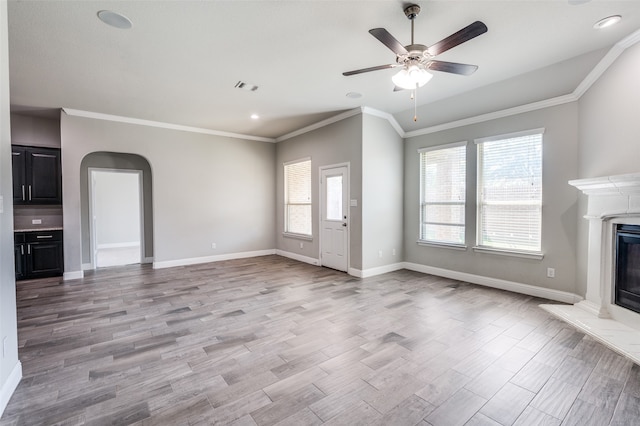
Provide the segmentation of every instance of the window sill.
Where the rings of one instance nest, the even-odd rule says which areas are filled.
[[[498,255],[516,257],[528,259],[541,260],[544,258],[544,254],[541,252],[529,252],[513,250],[491,248],[489,247],[483,247],[477,246],[472,248],[476,252],[481,253]]]
[[[434,247],[450,249],[454,250],[467,251],[467,246],[463,244],[448,243],[420,240],[418,240],[417,243],[420,246]]]
[[[283,232],[283,237],[288,238],[303,240],[308,241],[313,241],[313,236],[311,235],[299,234],[293,233]]]

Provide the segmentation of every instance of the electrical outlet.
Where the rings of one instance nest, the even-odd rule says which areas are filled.
[[[302,242],[299,243],[299,248],[302,249],[304,248],[304,243]]]
[[[37,225],[42,224],[42,220],[40,219],[32,219],[32,224]]]
[[[383,257],[383,253],[382,250],[379,250],[378,253],[379,258],[382,258]]]
[[[550,278],[554,278],[555,276],[555,269],[553,268],[547,268],[547,277]]]
[[[392,255],[395,256],[396,256],[396,250],[394,247],[392,250]]]
[[[217,248],[217,244],[215,243],[211,243],[211,247],[212,249],[216,249]]]

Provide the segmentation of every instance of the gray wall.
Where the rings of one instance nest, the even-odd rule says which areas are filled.
[[[11,116],[11,134],[12,144],[19,145],[49,147],[60,148],[60,121],[58,118],[54,119],[13,113]]]
[[[362,183],[362,244],[363,270],[397,263],[403,261],[403,180],[404,144],[402,139],[386,119],[367,114],[363,114],[362,161],[363,174]]]
[[[318,217],[319,195],[319,167],[348,162],[350,163],[350,198],[358,200],[358,207],[350,207],[350,268],[362,269],[362,215],[361,211],[362,185],[362,115],[357,115],[279,143],[276,147],[276,161],[274,166],[276,174],[276,206],[275,211],[276,249],[315,259],[319,259],[319,241],[318,236],[319,228]],[[305,241],[283,236],[284,228],[284,187],[283,164],[300,158],[310,157],[312,164],[312,198],[313,214],[312,241]],[[304,245],[303,249],[299,247],[301,241]]]
[[[80,199],[82,264],[91,264],[90,242],[89,203],[88,185],[89,181],[88,169],[92,167],[109,169],[130,170],[141,170],[143,174],[143,183],[142,187],[144,218],[143,222],[144,232],[144,257],[148,259],[153,258],[153,235],[153,179],[149,162],[140,155],[110,152],[94,152],[83,157],[80,167]],[[64,199],[66,200],[66,193]]]
[[[275,148],[272,144],[204,134],[193,133],[71,116],[63,114],[61,120],[64,207],[65,273],[80,272],[83,246],[81,232],[81,161],[88,153],[103,151],[138,154],[148,160],[153,174],[154,262],[183,262],[202,257],[273,249],[275,245],[273,229],[274,218]],[[215,241],[217,249],[210,247]]]
[[[640,120],[637,115],[640,110],[640,81],[638,77],[640,69],[640,44],[636,44],[624,51],[603,75],[582,97],[579,102],[579,126],[580,144],[577,178],[588,178],[640,172]],[[582,217],[587,211],[586,196],[580,194],[580,206],[577,220],[579,224],[577,273],[578,293],[584,295],[586,291],[586,282],[588,231],[588,222]]]
[[[554,107],[408,139],[405,143],[405,194],[404,227],[405,261],[419,264],[569,292],[575,292],[576,221],[578,193],[566,183],[577,175],[577,131],[578,107],[576,102]],[[543,142],[543,189],[542,250],[545,256],[542,261],[497,255],[476,253],[470,248],[475,245],[476,221],[476,146],[473,139],[537,128],[546,127]],[[467,140],[467,176],[466,237],[467,251],[462,251],[417,245],[419,226],[419,156],[417,152],[419,148]],[[556,269],[556,278],[552,279],[545,277],[548,266]]]
[[[5,405],[13,390],[13,385],[18,384],[10,382],[11,374],[20,368],[18,358],[16,310],[16,297],[13,242],[13,229],[11,147],[10,120],[9,101],[10,103],[9,84],[7,3],[3,0],[0,4],[0,195],[3,199],[3,209],[0,213],[0,347],[5,339],[7,352],[4,357],[0,357],[0,416],[4,410]]]

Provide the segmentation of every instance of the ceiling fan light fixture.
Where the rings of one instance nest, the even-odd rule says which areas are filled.
[[[419,67],[416,64],[402,69],[392,77],[393,83],[398,87],[409,90],[424,86],[433,76],[432,74],[428,72],[423,68]]]
[[[598,21],[593,25],[594,29],[602,29],[614,25],[620,21],[622,17],[619,15],[613,15],[602,19]]]

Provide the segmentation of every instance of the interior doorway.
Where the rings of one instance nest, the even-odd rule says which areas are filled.
[[[142,178],[142,170],[130,170],[89,168],[89,192],[91,255],[91,262],[94,268],[118,266],[141,263],[144,251],[144,229],[143,225]]]

